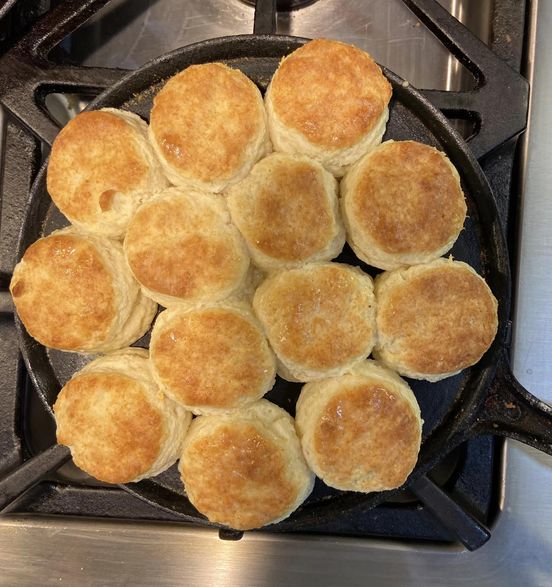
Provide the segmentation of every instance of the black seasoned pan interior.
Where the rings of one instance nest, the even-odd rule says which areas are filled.
[[[463,230],[451,253],[456,258],[472,265],[487,281],[499,301],[499,332],[493,345],[480,363],[456,376],[437,383],[409,381],[418,400],[424,421],[422,447],[415,475],[422,473],[447,452],[451,437],[470,422],[493,376],[504,336],[504,329],[509,310],[510,281],[506,250],[492,194],[481,169],[465,142],[452,130],[445,117],[414,89],[391,72],[384,70],[393,87],[389,124],[384,139],[412,139],[437,147],[445,152],[459,171],[468,206],[468,216]],[[303,38],[249,35],[211,40],[177,50],[150,62],[103,93],[90,104],[89,109],[108,107],[127,109],[148,120],[153,97],[167,78],[194,63],[221,61],[244,72],[264,91],[281,58],[305,42]],[[90,357],[48,350],[30,338],[19,322],[23,354],[31,377],[41,397],[50,410],[60,388]],[[345,510],[367,509],[386,499],[390,492],[366,495],[335,491],[318,481],[314,492],[304,505],[288,519],[277,525],[277,530],[300,529],[302,524],[336,515]],[[159,477],[126,486],[127,490],[155,505],[179,513],[192,520],[207,524],[186,499],[175,467]],[[33,186],[27,216],[21,233],[19,257],[34,240],[68,223],[51,202],[45,187],[45,167]],[[267,398],[293,413],[300,386],[279,379]],[[377,271],[359,261],[347,246],[337,260],[360,266],[373,276]],[[136,344],[145,347],[148,336]]]

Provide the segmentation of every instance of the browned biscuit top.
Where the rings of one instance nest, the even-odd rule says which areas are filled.
[[[180,312],[176,310],[154,328],[151,344],[151,359],[158,379],[164,387],[168,388],[172,397],[186,406],[220,408],[233,408],[260,397],[274,376],[273,358],[264,335],[250,317],[245,317],[239,312],[223,307],[208,307],[200,309]]]
[[[373,129],[383,113],[391,97],[391,87],[378,66],[368,54],[357,48],[340,42],[317,38],[295,51],[281,63],[271,83],[270,93],[275,112],[284,124],[300,132],[312,143],[330,148],[342,148],[352,146]]]
[[[461,264],[439,261],[437,265],[419,266],[409,269],[419,271],[389,286],[383,285],[381,296],[377,285],[378,312],[377,319],[378,332],[385,356],[391,355],[410,372],[429,374],[451,373],[476,363],[488,348],[496,335],[497,327],[497,303],[485,281],[471,270]]]
[[[362,164],[360,175],[349,199],[349,213],[360,231],[377,244],[379,248],[388,253],[423,253],[441,248],[457,235],[464,223],[466,206],[462,190],[450,163],[442,153],[431,147],[412,141],[385,142],[370,154]]]
[[[136,144],[136,130],[117,115],[103,111],[91,111],[82,113],[66,124],[57,136],[52,147],[47,174],[47,188],[53,200],[63,213],[73,219],[83,222],[93,222],[98,220],[102,213],[111,209],[116,195],[126,197],[131,191],[147,187],[148,167]]]
[[[288,467],[281,449],[255,426],[247,422],[236,422],[232,426],[225,424],[219,426],[208,435],[202,435],[187,446],[181,461],[181,471],[187,492],[195,506],[212,520],[243,530],[260,527],[284,515],[295,503],[299,490],[289,478]]]
[[[152,465],[158,456],[164,432],[163,416],[148,402],[146,391],[138,381],[119,373],[90,372],[77,375],[65,385],[58,398],[54,407],[57,425],[57,441],[70,447],[75,464],[99,480],[111,483],[126,483],[145,473]]]
[[[221,295],[237,286],[244,275],[248,265],[248,255],[236,229],[223,220],[213,208],[203,203],[200,198],[194,198],[194,206],[189,205],[192,198],[172,196],[152,200],[142,205],[132,219],[125,238],[125,250],[128,263],[136,279],[151,291],[191,301],[207,296]]]
[[[112,276],[98,250],[90,240],[76,235],[56,234],[37,241],[29,247],[14,272],[10,288],[18,314],[32,336],[46,346],[68,350],[92,348],[106,340],[116,317],[115,293]]]
[[[186,175],[205,182],[232,176],[243,164],[247,147],[262,131],[264,121],[258,88],[242,73],[218,62],[190,66],[170,79],[155,97],[150,120],[150,129],[163,156],[170,164]]]
[[[273,348],[279,357],[311,369],[330,369],[341,365],[363,354],[367,356],[370,352],[374,333],[374,321],[375,307],[370,278],[345,265],[328,263],[307,265],[300,269],[282,272],[269,279],[258,289],[254,299],[254,308],[263,324]]]
[[[330,198],[333,194],[326,194],[327,188],[324,183],[324,170],[316,164],[303,159],[295,159],[291,156],[275,154],[258,163],[245,181],[231,189],[229,203],[233,218],[247,241],[262,253],[270,257],[284,261],[299,261],[309,257],[326,246],[335,235],[336,229]]]
[[[317,421],[313,436],[313,445],[321,471],[328,473],[328,479],[332,484],[346,486],[354,482],[357,491],[372,491],[376,488],[393,488],[402,485],[415,465],[419,448],[420,430],[419,422],[408,401],[381,385],[368,383],[358,384],[346,386],[328,401]]]

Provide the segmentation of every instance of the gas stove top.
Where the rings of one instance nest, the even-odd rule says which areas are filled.
[[[414,496],[405,491],[399,498],[353,518],[342,518],[329,526],[309,528],[308,535],[276,535],[262,532],[248,533],[238,544],[219,540],[217,534],[185,524],[178,517],[149,506],[116,487],[102,485],[69,464],[14,503],[0,523],[0,538],[25,531],[30,535],[67,531],[69,537],[89,533],[107,538],[107,545],[116,532],[115,544],[135,539],[143,548],[158,531],[162,534],[169,550],[174,550],[178,537],[185,536],[187,546],[220,571],[218,556],[239,558],[246,548],[273,550],[295,560],[294,549],[319,550],[321,563],[330,544],[347,551],[354,559],[364,553],[366,565],[379,553],[392,566],[393,554],[437,549],[448,557],[462,549],[453,536]],[[160,54],[183,45],[224,35],[248,33],[253,30],[254,9],[242,0],[206,0],[142,2],[114,0],[96,12],[88,22],[62,41],[53,52],[57,61],[92,67],[103,83],[123,74],[103,68],[132,69]],[[381,63],[422,89],[457,91],[475,88],[475,79],[399,0],[358,0],[345,3],[340,0],[316,0],[294,10],[277,12],[277,33],[311,37],[326,36],[353,43],[369,52]],[[0,296],[0,381],[0,475],[53,443],[54,426],[26,376],[17,348],[9,298]],[[458,448],[431,475],[460,505],[486,525],[503,524],[504,486],[506,456],[503,442],[493,437],[480,437]],[[47,149],[20,122],[4,113],[1,121],[4,140],[2,154],[3,188],[0,230],[0,284],[5,290],[14,264],[15,245],[29,187]],[[528,18],[525,3],[512,0],[441,0],[442,4],[513,67],[520,70]],[[482,166],[496,194],[504,225],[514,237],[516,222],[510,213],[518,207],[516,184],[512,182],[516,151],[511,141],[483,160]],[[75,86],[79,91],[45,95],[43,103],[52,121],[62,124],[86,105],[95,92]],[[204,580],[213,584],[254,584],[237,576],[219,575]],[[458,130],[468,137],[477,129],[475,121],[464,118],[454,120]],[[51,10],[57,3],[42,2],[37,12]],[[233,533],[221,533],[221,538],[234,539]],[[265,576],[265,583],[278,582]],[[459,113],[448,112],[453,119]]]

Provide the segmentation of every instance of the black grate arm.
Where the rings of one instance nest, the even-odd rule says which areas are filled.
[[[445,112],[469,118],[477,118],[479,123],[479,132],[470,142],[470,147],[478,158],[482,158],[499,146],[517,135],[525,129],[528,107],[529,86],[526,80],[495,54],[480,40],[446,10],[435,0],[402,0],[418,18],[473,75],[477,83],[476,90],[468,92],[446,92],[434,90],[425,90],[424,94],[439,108]]]

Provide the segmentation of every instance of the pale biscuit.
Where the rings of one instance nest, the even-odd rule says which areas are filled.
[[[211,521],[239,530],[247,530],[278,522],[288,517],[311,493],[314,483],[314,476],[306,465],[294,427],[293,419],[284,410],[265,400],[261,400],[239,412],[215,416],[202,416],[195,419],[186,438],[179,466],[186,493],[191,503]]]
[[[378,66],[368,54],[358,48],[333,40],[317,39],[309,42],[283,59],[268,88],[265,97],[270,134],[275,151],[305,154],[323,164],[325,168],[338,177],[342,176],[348,168],[367,152],[381,142],[389,115],[388,106],[392,92],[391,86]]]
[[[56,205],[72,224],[84,230],[113,238],[122,238],[132,215],[140,203],[156,191],[168,185],[160,164],[147,138],[147,125],[142,119],[130,112],[108,108],[103,110],[83,112],[70,121],[58,134],[53,144],[47,171],[47,189]]]
[[[154,382],[150,372],[147,351],[143,349],[129,348],[97,359],[75,374],[61,391],[54,406],[57,428],[57,441],[70,447],[73,460],[77,466],[99,480],[110,483],[129,483],[157,475],[174,464],[181,454],[184,438],[191,421],[191,414],[162,394]]]
[[[245,177],[256,161],[268,153],[271,149],[262,97],[257,87],[240,71],[218,62],[190,66],[170,79],[155,97],[150,119],[149,134],[150,140],[161,161],[167,177],[175,185],[215,192],[219,192],[229,185]]]
[[[191,309],[175,306],[159,314],[152,331],[150,347],[153,375],[163,391],[173,399],[196,414],[207,413],[218,413],[244,407],[259,399],[275,384],[275,360],[260,326],[246,303],[234,302],[206,305]]]
[[[405,381],[396,374],[373,361],[366,361],[354,367],[351,372],[341,376],[308,383],[303,387],[296,406],[296,424],[305,457],[311,469],[329,486],[346,491],[371,492],[388,490],[400,487],[414,468],[420,447],[422,422],[416,398]]]
[[[370,354],[375,341],[375,302],[372,280],[358,268],[336,263],[312,263],[299,268],[277,272],[268,277],[258,288],[253,300],[253,308],[264,328],[270,343],[278,359],[278,374],[285,379],[292,381],[310,381],[343,373]]]
[[[430,263],[382,273],[376,278],[375,289],[377,304],[377,342],[373,355],[402,375],[413,378],[437,381],[455,374],[479,361],[491,344],[496,334],[498,325],[497,310],[497,301],[485,281],[468,264],[450,259],[439,259]]]
[[[340,216],[337,195],[337,181],[319,163],[304,156],[273,153],[256,164],[249,175],[241,182],[231,187],[226,193],[232,219],[243,235],[255,264],[266,271],[299,266],[307,262],[331,260],[342,251],[345,240],[345,232]]]
[[[457,171],[445,154],[432,147],[413,141],[386,141],[363,157],[347,174],[341,184],[343,218],[347,228],[348,241],[358,257],[370,265],[383,269],[390,269],[432,261],[449,251],[456,240],[463,226],[466,214],[466,205]]]
[[[43,345],[61,350],[91,353],[104,353],[127,346],[143,336],[151,324],[158,306],[142,294],[126,265],[121,244],[109,239],[81,232],[73,227],[67,227],[38,240],[29,247],[15,268],[9,289],[19,316],[30,335]]]
[[[126,258],[133,275],[141,285],[144,294],[165,307],[177,303],[193,305],[199,302],[211,302],[238,295],[245,285],[249,263],[249,255],[245,244],[236,227],[231,224],[230,217],[224,201],[220,197],[176,188],[169,188],[141,206],[132,219],[125,238],[124,247]]]

